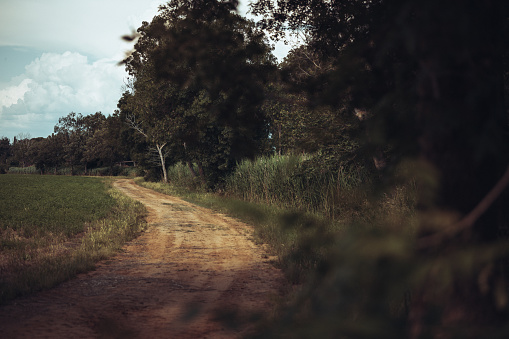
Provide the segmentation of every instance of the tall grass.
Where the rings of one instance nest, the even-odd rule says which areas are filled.
[[[352,199],[358,200],[359,186],[366,177],[362,170],[352,168],[348,169],[342,168],[335,173],[314,171],[309,170],[306,166],[307,157],[290,155],[286,156],[279,156],[275,155],[254,160],[245,160],[240,163],[233,174],[226,181],[226,193],[246,201],[268,204],[286,208],[297,209],[310,212],[323,214],[333,219],[339,216]]]
[[[205,186],[201,180],[193,175],[187,165],[180,162],[168,168],[167,171],[168,180],[174,188],[177,188],[181,190],[186,190],[197,191],[204,190]],[[192,165],[194,166],[194,170],[197,174],[198,170],[197,165]]]
[[[53,286],[93,267],[95,262],[113,254],[127,241],[133,238],[143,229],[145,224],[143,218],[146,212],[143,206],[108,187],[107,182],[97,178],[44,176],[0,175],[0,304],[15,297]]]

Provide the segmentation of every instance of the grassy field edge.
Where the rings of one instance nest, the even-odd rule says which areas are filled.
[[[27,265],[27,253],[21,254],[25,257],[14,259],[14,263],[7,272],[3,272],[3,276],[0,280],[0,304],[3,304],[17,297],[54,287],[58,284],[74,277],[78,274],[94,269],[96,263],[117,253],[127,241],[134,239],[146,226],[145,218],[147,211],[142,204],[124,195],[111,186],[107,193],[114,199],[115,204],[109,213],[103,218],[86,224],[86,230],[64,244],[60,243],[52,244],[46,248],[37,250],[37,255],[32,257]],[[111,185],[112,180],[106,180],[104,185]]]

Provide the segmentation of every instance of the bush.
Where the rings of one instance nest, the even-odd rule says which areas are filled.
[[[187,165],[182,163],[178,163],[168,168],[167,174],[168,176],[168,181],[174,186],[181,189],[186,189],[192,191],[202,191],[206,189],[200,178],[193,176],[193,175]],[[196,165],[193,165],[195,172],[198,172],[198,169]]]
[[[38,174],[40,173],[39,169],[38,171],[35,166],[30,166],[28,167],[10,167],[8,171],[9,174]]]
[[[262,157],[253,161],[245,160],[239,164],[233,174],[226,179],[226,194],[248,201],[269,204],[287,208],[303,210],[315,213],[321,213],[332,218],[337,217],[342,211],[350,208],[352,203],[357,204],[365,198],[365,194],[360,194],[361,183],[368,181],[367,172],[359,166],[340,167],[336,171],[324,169],[315,158],[307,156],[276,156]]]
[[[127,176],[132,177],[141,176],[144,174],[140,173],[140,169],[136,167],[129,167],[115,166],[110,167],[102,167],[90,169],[88,172],[88,175],[95,176]]]
[[[132,177],[136,177],[143,176],[143,170],[139,167],[122,167],[120,172],[119,175],[124,176]]]
[[[144,171],[144,175],[143,176],[146,181],[151,182],[158,182],[162,180],[162,174],[160,169],[158,168],[149,168]]]

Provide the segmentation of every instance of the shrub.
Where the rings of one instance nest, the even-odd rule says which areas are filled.
[[[349,209],[352,202],[358,203],[365,198],[360,189],[361,184],[367,181],[368,176],[365,170],[359,166],[340,167],[336,170],[323,169],[314,157],[289,155],[281,156],[262,157],[253,161],[245,160],[240,163],[232,175],[226,179],[226,192],[230,195],[248,201],[269,204],[287,208],[303,210],[315,213],[321,213],[334,219],[344,210]]]
[[[38,174],[40,173],[39,169],[38,171],[35,166],[30,166],[28,167],[10,167],[8,171],[9,174]]]

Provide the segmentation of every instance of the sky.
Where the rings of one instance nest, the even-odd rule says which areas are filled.
[[[14,136],[21,134],[32,137],[46,137],[51,134],[59,118],[74,112],[86,115],[101,111],[105,115],[112,114],[122,93],[122,88],[127,76],[123,67],[116,65],[133,45],[122,40],[121,36],[128,34],[139,27],[144,20],[150,22],[157,13],[158,6],[165,1],[158,0],[0,0],[0,137],[6,137],[13,141]],[[290,47],[278,42],[274,54],[281,60]],[[248,0],[243,0],[239,9],[241,13],[246,13]]]

